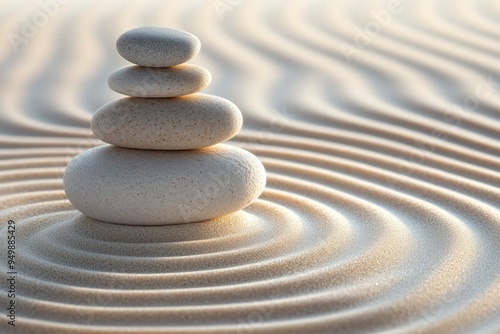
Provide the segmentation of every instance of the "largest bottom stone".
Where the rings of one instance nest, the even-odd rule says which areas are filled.
[[[266,183],[265,170],[261,162],[252,154],[239,148],[222,144],[201,149],[185,151],[163,151],[128,149],[107,145],[97,147],[84,152],[73,159],[68,165],[64,175],[64,185],[67,196],[71,203],[84,214],[92,218],[112,223],[142,225],[155,225],[185,223],[206,220],[234,212],[245,207],[255,200],[262,192]]]

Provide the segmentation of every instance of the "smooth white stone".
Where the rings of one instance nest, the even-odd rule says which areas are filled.
[[[122,57],[131,62],[138,65],[150,67],[165,67],[174,66],[186,62],[195,56],[199,51],[201,47],[201,43],[197,37],[187,32],[171,28],[147,26],[133,29],[122,34],[118,39],[116,45],[117,51]]]
[[[173,150],[196,149],[216,144],[229,139],[236,135],[242,126],[242,116],[240,111],[232,102],[216,96],[198,93],[174,98],[156,99],[127,97],[110,102],[99,109],[94,115],[91,122],[91,129],[96,136],[103,141],[117,146],[142,149]]]
[[[174,97],[195,93],[208,86],[211,80],[211,76],[208,70],[200,66],[189,64],[182,64],[173,67],[161,68],[144,67],[135,65],[127,66],[118,69],[111,74],[108,80],[108,84],[111,89],[121,94],[136,97],[163,98]]]
[[[70,202],[84,214],[92,218],[108,222],[133,225],[156,225],[186,223],[207,220],[237,211],[252,203],[263,191],[266,181],[265,169],[257,157],[242,149],[222,144],[198,150],[173,151],[135,150],[106,145],[96,147],[82,153],[69,162],[63,178],[65,191]]]

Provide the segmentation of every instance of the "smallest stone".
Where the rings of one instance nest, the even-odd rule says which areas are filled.
[[[162,27],[155,27],[147,26],[133,29],[122,34],[118,39],[116,45],[118,53],[125,59],[137,65],[148,67],[169,67],[184,63],[194,57],[199,51],[201,47],[201,43],[197,37],[189,33],[180,30]]]

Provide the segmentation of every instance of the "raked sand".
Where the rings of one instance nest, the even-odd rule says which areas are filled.
[[[1,8],[0,91],[0,279],[6,281],[7,220],[16,221],[16,328],[19,333],[80,333],[251,332],[288,333],[389,331],[398,332],[499,332],[500,324],[500,67],[500,9],[494,1],[400,1],[400,14],[385,1],[250,1],[129,1],[90,1],[65,1],[45,23],[38,1],[10,1]],[[62,177],[66,164],[77,153],[101,143],[90,134],[90,117],[102,105],[121,96],[107,88],[107,77],[115,68],[128,64],[116,53],[114,42],[122,32],[141,25],[160,25],[187,30],[200,38],[203,50],[191,61],[210,70],[214,81],[202,92],[218,95],[235,103],[244,115],[243,131],[229,143],[256,153],[267,169],[267,186],[261,198],[242,211],[207,222],[172,226],[140,227],[107,224],[84,217],[69,204],[62,187]],[[40,20],[40,27],[14,52],[7,38],[12,32],[22,36],[23,18]],[[5,314],[9,299],[2,283],[0,332],[13,332]],[[393,9],[391,16],[377,15],[380,25],[372,13]]]

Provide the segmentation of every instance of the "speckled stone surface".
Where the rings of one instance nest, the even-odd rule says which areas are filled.
[[[197,93],[174,98],[156,99],[127,97],[110,102],[99,109],[94,115],[91,122],[91,128],[95,135],[104,142],[123,147],[162,150],[175,150],[194,149],[204,147],[222,142],[231,138],[242,128],[242,115],[238,108],[231,102],[220,97],[206,94]]]
[[[214,218],[240,210],[254,201],[263,191],[266,181],[265,169],[259,159],[243,149],[223,144],[198,150],[178,151],[169,151],[137,150],[105,145],[93,148],[77,156],[68,165],[63,178],[65,191],[70,202],[84,214],[92,218],[112,223],[142,225],[156,225],[194,222]]]
[[[169,97],[175,97],[194,93],[199,91],[208,86],[211,80],[211,76],[208,70],[198,65],[186,64],[182,64],[173,67],[161,68],[144,67],[135,65],[127,66],[118,69],[111,74],[108,80],[109,87],[120,94],[136,97],[150,97],[154,98]]]
[[[133,29],[126,32],[119,37],[116,44],[117,51],[122,57],[131,62],[138,65],[150,67],[165,67],[174,66],[186,62],[197,54],[201,47],[201,43],[197,37],[189,33],[175,29],[160,27],[151,27],[147,26]]]

